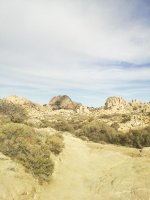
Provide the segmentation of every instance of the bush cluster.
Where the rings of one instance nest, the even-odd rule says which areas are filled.
[[[138,148],[146,147],[150,146],[150,127],[145,128],[143,129],[135,130],[131,130],[127,133],[123,133],[117,130],[115,124],[115,127],[107,125],[106,123],[97,121],[92,121],[92,122],[85,125],[79,130],[76,131],[76,136],[80,137],[81,138],[87,138],[92,141],[95,142],[99,143],[100,142],[104,142],[114,144],[121,145]]]
[[[79,116],[74,116],[70,119],[68,121],[64,119],[61,117],[55,118],[55,120],[50,122],[46,122],[45,124],[59,131],[68,131],[72,133],[76,136],[79,137],[84,140],[90,140],[97,143],[102,142],[114,144],[121,145],[138,148],[141,148],[145,146],[150,146],[150,132],[149,128],[142,129],[136,130],[131,130],[127,133],[123,133],[120,131],[118,131],[120,125],[116,122],[112,123],[112,125],[110,126],[104,122],[101,122],[101,120],[92,118],[86,116],[82,116],[78,115]],[[125,115],[115,115],[113,116],[120,120],[120,122],[125,123],[131,120],[131,116],[127,115],[123,114]],[[58,142],[55,143],[59,146],[59,140],[57,139],[52,139]],[[51,147],[51,151],[57,154],[57,151],[54,151]],[[103,116],[106,117],[108,116]]]
[[[119,138],[119,143],[122,145],[124,145],[137,148],[149,147],[150,145],[150,127],[145,127],[147,128],[136,130],[131,130],[127,133],[119,135],[118,140]]]
[[[58,133],[58,134],[48,136],[46,140],[46,144],[47,144],[51,152],[53,152],[56,156],[58,154],[63,150],[64,146],[63,139],[62,135]]]
[[[30,171],[31,171],[34,176],[39,178],[39,180],[48,181],[50,177],[53,172],[54,166],[54,164],[50,156],[51,152],[49,146],[43,143],[42,142],[36,135],[33,129],[32,128],[22,124],[12,123],[4,125],[0,127],[0,151],[4,154],[18,161]]]
[[[57,118],[59,119],[55,118],[57,119],[51,121],[44,119],[46,120],[42,120],[42,124],[41,127],[44,128],[49,127],[53,128],[58,131],[64,131],[73,132],[74,130],[72,126],[68,123],[68,121],[62,118]]]
[[[17,123],[21,123],[25,120],[27,119],[27,113],[24,108],[20,105],[18,104],[14,104],[11,102],[9,102],[5,100],[0,100],[0,114],[5,115],[10,118],[11,121]]]
[[[86,137],[90,140],[96,142],[102,142],[100,141],[111,143],[111,141],[112,141],[115,134],[116,134],[116,130],[113,128],[104,123],[97,121],[91,121],[93,122],[89,123],[82,127],[82,129],[78,130],[76,133],[77,136],[81,137],[85,136]]]

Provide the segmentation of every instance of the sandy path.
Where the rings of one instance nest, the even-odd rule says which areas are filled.
[[[146,200],[150,200],[150,159],[141,157],[133,158],[127,154],[123,154],[122,151],[117,151],[105,148],[94,149],[88,146],[86,142],[80,140],[80,139],[72,137],[69,133],[64,136],[65,140],[65,148],[62,155],[60,160],[57,161],[54,175],[50,184],[46,186],[44,186],[40,195],[40,200],[108,200],[106,199],[113,200],[139,200],[141,199]]]

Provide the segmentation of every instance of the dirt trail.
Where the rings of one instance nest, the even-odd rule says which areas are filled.
[[[137,152],[135,153],[131,148],[131,151],[125,151],[125,148],[121,148],[107,145],[97,145],[96,148],[77,138],[72,137],[70,134],[65,134],[65,148],[61,157],[57,162],[54,175],[50,184],[43,187],[40,196],[40,200],[134,200],[150,200],[150,157],[139,157]],[[134,154],[134,157],[130,156]]]

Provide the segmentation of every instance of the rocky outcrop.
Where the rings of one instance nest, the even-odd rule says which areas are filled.
[[[82,113],[86,114],[89,114],[90,112],[90,111],[87,106],[80,106],[77,110],[78,115],[79,114],[84,114]]]
[[[134,106],[135,105],[136,106],[137,105],[141,105],[143,103],[139,100],[136,99],[132,100],[130,104]]]
[[[138,110],[142,108],[143,108],[143,106],[144,104],[140,101],[136,99],[133,100],[129,103],[133,110],[136,111],[134,110]]]
[[[144,103],[136,99],[134,100],[133,100],[129,103],[132,108],[134,112],[138,112],[149,113],[150,111],[150,103]]]
[[[124,132],[126,132],[132,128],[142,128],[150,125],[150,117],[149,119],[150,113],[150,103],[146,103],[140,102],[141,101],[135,99],[130,102],[128,102],[121,97],[119,96],[114,96],[110,97],[107,99],[104,107],[95,108],[91,108],[74,102],[71,100],[69,96],[65,95],[61,96],[57,96],[53,97],[49,104],[48,104],[44,106],[39,104],[34,103],[31,101],[25,98],[16,96],[10,96],[2,100],[6,100],[15,104],[20,104],[25,110],[28,114],[28,118],[26,121],[27,124],[30,124],[34,126],[38,126],[42,125],[42,121],[47,120],[51,120],[55,115],[59,115],[63,117],[67,120],[72,118],[72,116],[76,115],[76,114],[88,116],[90,115],[95,118],[99,118],[104,122],[109,124],[110,125],[114,122],[120,123],[120,130]],[[131,116],[131,119],[125,122],[122,122],[121,117],[124,113],[127,116]],[[118,119],[115,120],[115,117],[111,117],[114,115],[118,115]]]
[[[35,103],[34,103],[31,101],[23,97],[15,96],[10,96],[3,99],[4,100],[11,103],[20,105],[21,106],[22,106],[27,113],[28,115],[28,119],[26,121],[27,124],[29,121],[30,126],[32,124],[36,125],[40,124],[40,121],[43,120],[44,120],[45,116],[47,116],[51,114],[52,110],[53,109],[49,106],[45,106]]]
[[[70,110],[74,110],[78,108],[79,106],[80,105],[76,103],[71,100],[69,96],[65,95],[60,96],[62,95],[58,96],[56,96],[51,99],[49,103],[49,104],[52,108],[54,110],[65,109]]]
[[[3,100],[5,100],[12,103],[17,104],[24,106],[30,107],[34,108],[32,107],[37,107],[35,106],[39,104],[36,104],[29,100],[23,97],[19,97],[19,96],[14,95],[12,96],[8,96],[8,97]]]
[[[126,108],[128,104],[122,97],[117,96],[113,96],[108,98],[107,99],[105,105],[105,107],[103,108],[108,109],[114,109],[119,110],[126,109]]]
[[[149,113],[150,111],[150,103],[144,103],[139,100],[135,99],[130,102],[128,102],[121,97],[119,96],[113,96],[108,98],[107,98],[104,108],[104,110],[108,112],[107,114],[111,114],[115,112],[116,113]]]

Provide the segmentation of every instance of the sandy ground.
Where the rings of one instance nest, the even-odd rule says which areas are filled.
[[[33,177],[31,174],[25,172],[24,168],[19,164],[13,161],[8,157],[0,153],[0,200],[32,200],[37,199],[38,195],[38,190],[39,188],[38,183]]]
[[[56,160],[55,171],[49,184],[38,185],[37,181],[33,178],[31,174],[25,173],[24,168],[9,158],[0,153],[0,200],[150,200],[150,148],[144,148],[141,153],[136,149],[115,146],[106,144],[107,145],[86,142],[74,137],[68,133],[64,134],[65,147],[62,154]]]
[[[53,175],[51,183],[48,185],[44,185],[40,194],[40,200],[150,200],[150,156],[141,155],[138,150],[121,147],[117,147],[112,145],[105,145],[89,143],[80,140],[80,139],[72,137],[71,135],[66,133],[64,137],[65,139],[65,148],[61,156],[56,163],[55,173]]]

